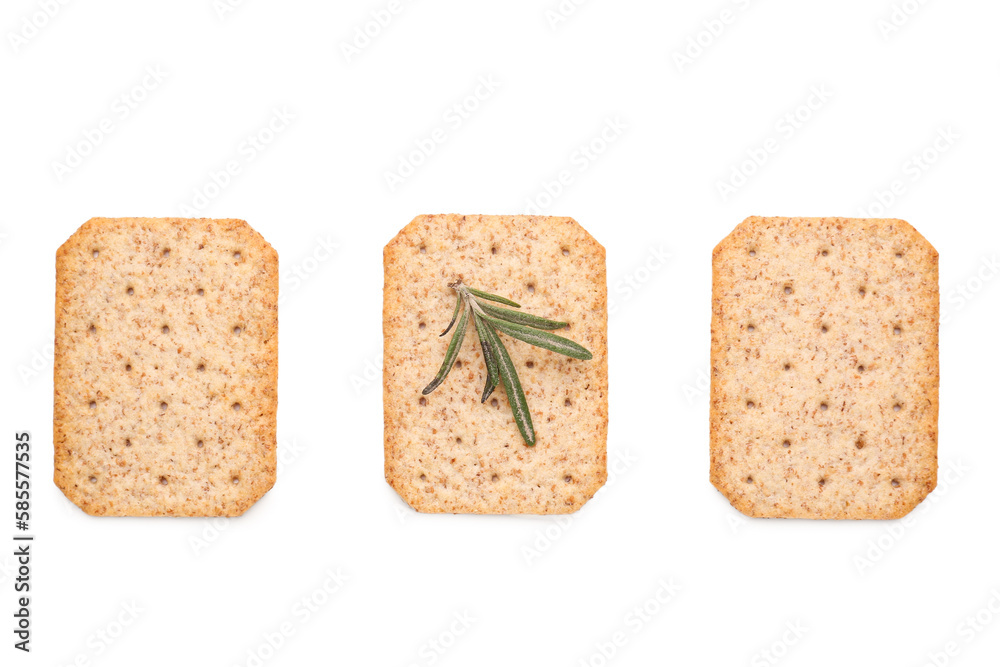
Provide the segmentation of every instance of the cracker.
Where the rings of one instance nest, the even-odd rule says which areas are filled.
[[[570,217],[425,215],[415,218],[384,248],[384,427],[386,480],[410,506],[421,512],[557,514],[577,511],[606,481],[607,397],[607,292],[604,248]],[[475,288],[516,300],[525,312],[571,323],[561,333],[591,350],[594,359],[579,361],[503,337],[524,388],[538,438],[535,447],[524,445],[501,386],[484,405],[479,402],[487,374],[475,332],[466,337],[455,367],[440,387],[424,398],[420,392],[437,373],[451,336],[438,337],[450,320],[457,295],[446,285],[458,279]]]
[[[277,342],[278,263],[276,251],[244,221],[227,219],[127,218],[95,218],[86,222],[57,252],[54,421],[55,481],[68,498],[89,514],[123,516],[233,516],[241,514],[273,486],[276,472]]]
[[[906,515],[935,488],[937,475],[938,355],[938,252],[912,227],[902,220],[878,219],[750,217],[716,247],[713,254],[713,289],[711,407],[711,482],[743,513],[753,517],[848,519],[891,519]]]

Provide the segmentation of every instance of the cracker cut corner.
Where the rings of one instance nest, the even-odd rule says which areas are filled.
[[[385,479],[411,507],[421,512],[558,514],[577,511],[606,481],[607,397],[607,287],[604,248],[571,217],[425,215],[416,217],[384,247],[384,405]],[[487,373],[475,333],[466,337],[456,365],[440,387],[425,397],[420,393],[440,367],[451,336],[438,337],[450,321],[456,297],[448,285],[458,279],[473,287],[515,300],[527,313],[571,323],[562,333],[592,351],[593,359],[583,362],[507,338],[504,342],[522,382],[536,431],[537,445],[528,448],[521,439],[502,387],[483,405],[479,401]]]
[[[751,517],[835,519],[895,519],[906,515],[935,488],[937,479],[938,359],[939,294],[937,250],[906,221],[891,219],[748,217],[714,249],[710,429],[711,448],[710,481],[737,509]]]
[[[67,497],[88,514],[106,516],[236,516],[246,511],[274,485],[276,469],[278,255],[245,221],[229,219],[136,218],[93,218],[82,225],[57,251],[54,386],[54,481]]]

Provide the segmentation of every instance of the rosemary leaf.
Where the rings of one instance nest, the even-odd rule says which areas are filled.
[[[568,339],[553,334],[503,320],[487,315],[485,319],[500,331],[529,344],[577,359],[588,360],[592,358],[592,353],[580,345]]]
[[[448,326],[440,335],[441,338],[448,333],[454,325],[459,313],[459,309],[464,301],[459,293],[456,303],[455,307],[451,321]]]
[[[478,298],[503,304],[517,308],[521,308],[519,304],[509,299],[496,295],[484,292],[467,286],[463,286],[464,289]]]
[[[515,311],[476,301],[485,313],[494,317],[508,321],[537,329],[548,330],[554,330],[563,328],[570,325],[566,322],[562,322],[550,320],[521,311]]]
[[[449,345],[447,349],[444,361],[436,377],[424,389],[422,393],[426,395],[432,392],[441,384],[452,368],[456,360],[463,341],[465,336],[471,307],[466,305],[463,311],[457,327]],[[460,303],[463,299],[459,299]]]
[[[499,380],[499,373],[495,351],[489,337],[488,326],[477,314],[473,313],[474,321],[479,338],[485,364],[487,368],[487,377],[483,394],[482,393],[481,403],[485,403],[495,389]]]
[[[484,322],[486,330],[496,351],[498,369],[512,412],[516,424],[526,445],[534,447],[536,438],[526,399],[519,379],[511,359],[499,336],[488,323]]]

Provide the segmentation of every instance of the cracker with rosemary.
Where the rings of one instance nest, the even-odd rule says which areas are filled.
[[[891,519],[906,515],[935,488],[937,472],[938,360],[938,253],[906,221],[886,219],[804,218],[748,218],[714,249],[713,286],[711,408],[711,481],[739,511],[754,517],[834,519]]]
[[[385,471],[387,481],[415,509],[426,512],[567,514],[578,509],[602,486],[606,478],[607,401],[607,295],[604,249],[572,219],[553,217],[431,215],[416,218],[384,248],[384,365]]]
[[[86,222],[57,252],[55,360],[54,481],[68,497],[88,514],[122,516],[233,516],[243,513],[273,486],[276,470],[277,341],[278,264],[276,251],[244,221],[227,219],[95,218]]]

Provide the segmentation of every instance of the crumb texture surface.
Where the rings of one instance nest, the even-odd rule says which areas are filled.
[[[901,219],[771,218],[750,217],[737,227],[714,251],[711,374],[711,481],[739,511],[754,517],[838,519],[892,519],[906,515],[934,489],[937,475],[938,357],[938,252],[914,229]]]
[[[606,479],[606,447],[608,420],[607,329],[607,292],[604,248],[570,217],[426,215],[415,218],[384,248],[384,430],[386,479],[408,504],[422,512],[555,514],[577,511],[604,483]],[[500,334],[522,381],[537,436],[535,447],[524,446],[501,384],[485,404],[479,402],[487,374],[474,328],[471,324],[455,366],[440,387],[425,397],[420,392],[438,372],[451,336],[439,337],[451,318],[457,296],[447,285],[459,279],[472,287],[517,301],[524,312],[569,323],[569,327],[556,332],[583,345],[594,354],[589,362],[571,359]]]
[[[54,410],[55,482],[68,498],[89,514],[119,516],[235,516],[243,513],[274,485],[276,470],[278,259],[275,250],[244,221],[228,219],[94,218],[85,223],[57,252]]]

